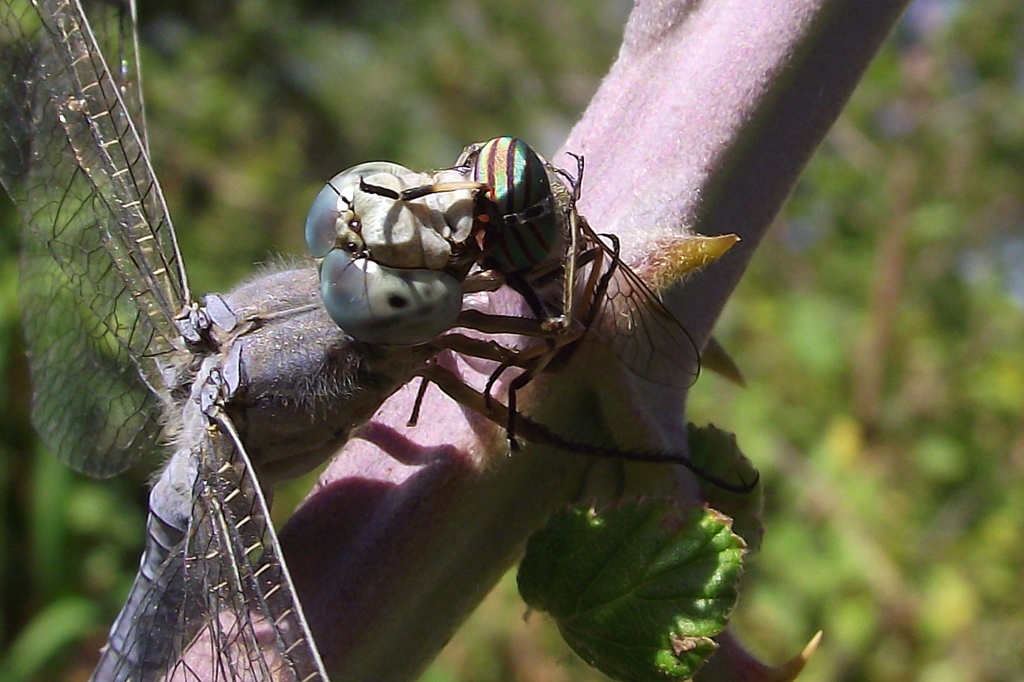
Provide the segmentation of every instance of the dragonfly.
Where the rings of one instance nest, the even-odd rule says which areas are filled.
[[[149,158],[139,71],[135,8],[133,2],[91,2],[89,20],[78,0],[17,0],[0,7],[0,179],[24,218],[21,298],[34,386],[33,422],[50,449],[76,470],[95,477],[114,476],[168,440],[175,451],[152,489],[147,545],[130,597],[113,627],[93,680],[328,679],[293,586],[268,511],[274,484],[310,470],[335,452],[390,394],[419,373],[453,397],[505,424],[515,412],[492,404],[429,361],[443,345],[420,343],[443,329],[424,325],[419,304],[383,324],[375,312],[370,328],[384,336],[359,341],[333,321],[322,301],[321,281],[315,268],[271,269],[226,295],[192,296],[168,211]],[[435,286],[435,301],[462,320],[463,276],[454,289],[431,264],[401,271],[354,262],[340,264],[368,282],[401,288],[425,281]],[[585,452],[616,455],[614,448],[576,447],[523,418],[523,436]],[[474,223],[472,212],[444,218],[448,227]],[[454,194],[440,202],[449,213],[467,197]],[[672,462],[672,455],[640,453],[632,458]]]
[[[384,324],[384,337],[360,342],[330,319],[315,268],[272,269],[226,295],[192,296],[168,210],[148,154],[133,4],[93,2],[88,17],[76,0],[24,0],[0,6],[0,179],[24,218],[21,299],[34,387],[33,422],[48,447],[75,470],[98,478],[114,476],[169,440],[175,451],[151,490],[146,547],[135,583],[111,631],[93,680],[327,680],[327,676],[292,583],[268,510],[275,483],[308,471],[333,454],[391,393],[419,372],[458,400],[504,423],[508,415],[429,362],[439,347],[423,344],[380,345],[372,341],[421,341],[439,330],[421,330],[418,306]],[[407,275],[379,269],[366,282],[401,288]],[[464,288],[440,287],[437,300],[451,310],[459,309]],[[557,444],[562,441],[522,419],[523,435]],[[420,277],[437,283],[440,274],[427,268]],[[443,201],[449,209],[460,197],[454,194]]]
[[[634,450],[568,439],[518,413],[515,393],[538,375],[568,360],[589,331],[615,351],[615,357],[638,376],[673,387],[688,388],[696,378],[700,358],[692,337],[635,273],[619,261],[617,238],[608,234],[609,247],[576,210],[583,164],[579,157],[576,177],[550,165],[526,144],[509,136],[467,146],[454,167],[427,174],[389,162],[362,163],[335,175],[315,198],[306,220],[306,246],[319,265],[322,298],[335,323],[366,343],[430,343],[433,347],[498,362],[482,393],[469,388],[432,362],[415,372],[423,378],[408,425],[415,426],[426,387],[432,382],[457,401],[505,426],[510,448],[517,449],[516,434],[572,452],[625,460],[679,464],[713,485],[736,493],[748,493],[758,482],[736,484],[711,474],[678,453]],[[534,317],[499,315],[445,304],[445,300],[460,300],[446,292],[492,291],[506,283],[523,296]],[[448,330],[460,327],[492,335],[513,334],[542,341],[524,348],[510,348],[491,340]],[[500,376],[511,367],[523,370],[507,384],[507,407],[492,399],[492,389]],[[423,316],[410,321],[409,310],[422,310]],[[402,329],[386,321],[392,317]]]

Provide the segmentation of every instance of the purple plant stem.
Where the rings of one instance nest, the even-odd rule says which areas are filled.
[[[905,0],[783,0],[753,3],[742,0],[708,2],[638,2],[627,25],[620,55],[564,148],[585,155],[587,167],[580,210],[600,232],[616,232],[622,241],[624,261],[643,273],[652,248],[693,231],[705,234],[738,233],[744,240],[720,261],[669,292],[668,305],[702,345],[772,219],[905,5]],[[415,391],[408,386],[391,399],[365,429],[366,440],[353,440],[333,461],[319,484],[281,533],[286,555],[318,644],[334,680],[409,680],[420,674],[468,614],[517,558],[528,535],[558,506],[612,489],[626,470],[628,489],[696,499],[690,476],[652,465],[619,466],[532,445],[509,457],[504,451],[501,431],[431,389],[416,429],[405,428]],[[523,392],[520,409],[555,427],[610,438],[616,443],[680,450],[683,446],[685,394],[633,379],[601,348],[589,343],[564,372],[552,373]],[[519,303],[496,295],[489,302],[498,312],[522,313]],[[457,368],[471,384],[482,385],[475,367],[461,362]],[[573,167],[560,155],[555,162]]]

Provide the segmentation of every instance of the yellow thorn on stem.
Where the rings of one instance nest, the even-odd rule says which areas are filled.
[[[822,631],[817,632],[800,653],[787,662],[777,666],[770,666],[762,662],[748,652],[727,630],[716,638],[720,647],[711,658],[706,666],[700,669],[695,677],[695,682],[793,682],[803,670],[811,657],[815,652],[822,638]]]
[[[746,383],[741,371],[733,359],[713,335],[708,340],[701,354],[701,366],[714,372],[741,387],[746,387]]]
[[[665,244],[649,255],[649,261],[645,271],[645,281],[655,294],[661,295],[667,288],[680,281],[687,275],[717,260],[741,239],[737,235],[731,234],[711,237],[696,235],[691,235]]]
[[[790,682],[796,679],[818,647],[823,635],[823,631],[819,630],[812,638],[800,653],[789,661],[775,668],[770,679],[771,682]]]

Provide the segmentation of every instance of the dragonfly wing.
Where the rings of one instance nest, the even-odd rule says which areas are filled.
[[[327,676],[288,573],[262,491],[255,480],[247,454],[228,416],[214,407],[215,426],[205,429],[197,451],[199,459],[192,490],[191,515],[185,535],[171,550],[152,579],[143,585],[142,570],[136,583],[142,594],[131,594],[113,629],[108,647],[93,680],[173,680],[177,682],[239,682],[243,681],[304,682],[327,682]]]
[[[75,290],[39,243],[27,242],[22,253],[21,284],[22,314],[34,390],[32,406],[32,423],[50,450],[74,469],[100,478],[119,474],[144,453],[157,449],[160,430],[161,401],[143,380],[137,364],[148,360],[135,358],[129,349],[113,341],[105,323],[117,317],[134,326],[140,334],[153,334],[145,320],[137,318],[130,300],[118,295],[117,281],[109,277],[84,280]],[[106,301],[109,307],[105,319],[82,303],[81,295],[91,295],[95,301]]]
[[[199,668],[188,661],[208,662],[211,652],[216,652],[214,669],[200,680],[290,680],[309,682],[328,679],[292,583],[270,518],[267,502],[257,482],[247,454],[230,419],[219,409],[214,415],[218,428],[207,430],[192,522],[194,531],[184,558],[189,585],[203,583],[202,595],[190,588],[186,612],[186,629],[191,631],[196,623],[202,625],[175,672]]]
[[[174,318],[190,300],[173,230],[143,142],[131,119],[122,91],[134,107],[142,104],[134,85],[118,82],[108,70],[78,2],[44,0],[31,5],[25,0],[14,0],[0,7],[0,179],[24,218],[21,294],[29,357],[35,386],[33,421],[50,449],[75,469],[100,477],[117,474],[152,446],[157,435],[160,397],[167,403],[167,374],[178,356],[186,355]],[[134,22],[119,20],[118,30],[130,30],[134,42]],[[132,71],[118,68],[118,78],[129,78]],[[110,36],[109,20],[100,35]]]
[[[88,19],[96,45],[105,57],[114,82],[118,87],[127,115],[134,123],[143,147],[149,152],[141,76],[137,27],[137,8],[135,0],[85,0]]]
[[[95,682],[141,682],[145,680],[161,680],[166,678],[167,661],[177,660],[176,651],[180,651],[178,630],[180,612],[186,600],[185,567],[184,559],[186,543],[182,533],[177,533],[179,540],[165,549],[153,544],[153,535],[147,541],[147,548],[138,574],[119,617],[112,628],[109,640],[91,680]],[[149,531],[155,525],[151,515]]]
[[[590,325],[612,348],[619,359],[636,375],[652,382],[676,388],[689,388],[696,379],[700,368],[699,352],[693,338],[661,301],[631,269],[619,260],[617,249],[612,248],[581,219],[580,226],[587,241],[600,247],[610,264],[604,275],[607,279],[607,288],[603,301],[598,301],[594,320]]]

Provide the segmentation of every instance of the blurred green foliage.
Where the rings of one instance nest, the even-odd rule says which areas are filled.
[[[820,627],[826,638],[802,679],[941,682],[1024,678],[1024,549],[1024,229],[1024,6],[1017,0],[917,0],[865,79],[763,245],[720,322],[718,336],[741,364],[750,387],[742,391],[706,374],[691,393],[690,418],[731,429],[764,475],[766,505],[764,546],[750,562],[734,623],[744,643],[772,662],[789,657]],[[226,289],[267,259],[302,253],[301,223],[324,178],[356,162],[385,158],[419,169],[446,165],[467,142],[513,133],[549,153],[562,141],[614,56],[629,7],[625,1],[384,0],[375,2],[240,0],[234,3],[142,2],[143,71],[153,155],[176,222],[194,293]],[[17,218],[4,198],[0,206],[0,533],[0,680],[85,679],[136,570],[144,524],[146,470],[98,484],[65,470],[38,445],[28,424],[29,385],[17,318]],[[435,682],[600,680],[560,644],[552,625],[536,615],[526,621],[511,578],[500,585],[423,679]]]

